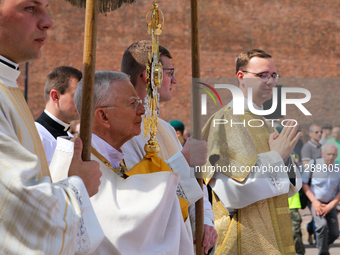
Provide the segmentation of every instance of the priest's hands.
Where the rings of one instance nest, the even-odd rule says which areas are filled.
[[[205,165],[207,160],[207,151],[208,153],[207,146],[207,142],[205,141],[194,139],[191,137],[189,138],[188,138],[181,152],[185,158],[188,163],[190,167],[201,166]]]
[[[204,227],[204,232],[203,245],[205,254],[208,254],[209,250],[214,246],[217,240],[218,235],[217,232],[214,227],[210,226],[205,224]]]
[[[214,227],[206,224],[204,224],[204,234],[202,246],[204,247],[204,254],[208,254],[209,250],[214,246],[217,240],[218,235],[217,232]],[[194,244],[196,244],[196,240],[194,238]]]
[[[98,162],[92,160],[87,162],[83,161],[81,157],[83,147],[82,142],[80,138],[76,138],[74,142],[74,151],[73,156],[69,170],[68,175],[69,177],[75,175],[80,177],[83,181],[88,193],[90,197],[97,193],[100,185],[100,178],[102,175],[99,164]]]
[[[270,134],[269,140],[269,144],[270,150],[273,150],[279,153],[285,163],[293,150],[301,135],[301,132],[297,133],[298,125],[294,126],[295,122],[296,121],[288,121],[288,122],[279,135],[277,132]]]

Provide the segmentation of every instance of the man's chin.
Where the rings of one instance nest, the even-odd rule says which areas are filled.
[[[170,95],[165,96],[167,97],[162,96],[164,97],[160,96],[160,102],[167,102],[171,100],[172,98],[172,94]]]
[[[40,59],[42,54],[41,53],[40,49],[39,51],[34,52],[30,54],[27,54],[27,56],[20,56],[22,57],[18,60],[13,62],[19,63],[18,64],[26,62],[29,62]]]

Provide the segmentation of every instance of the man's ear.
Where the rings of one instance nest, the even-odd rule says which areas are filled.
[[[57,90],[53,89],[50,91],[50,98],[53,102],[58,103],[60,98],[60,94]]]
[[[146,83],[146,70],[144,70],[141,76],[143,80],[144,83]]]
[[[181,136],[181,132],[178,130],[177,129],[176,133],[179,138]]]
[[[110,128],[110,123],[106,113],[107,113],[105,109],[103,108],[99,108],[95,110],[94,116],[97,122],[99,123],[106,128]]]
[[[242,71],[238,71],[236,75],[237,75],[237,77],[240,87],[242,86],[240,85],[244,86],[244,73]]]

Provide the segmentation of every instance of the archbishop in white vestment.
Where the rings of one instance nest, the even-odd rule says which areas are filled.
[[[133,255],[166,254],[170,255],[175,254],[189,255],[193,253],[192,240],[189,236],[182,217],[180,206],[176,193],[176,189],[179,178],[178,174],[171,172],[163,172],[147,174],[134,175],[124,179],[121,174],[115,172],[114,166],[118,166],[123,158],[123,154],[115,149],[100,138],[92,133],[92,150],[91,159],[99,162],[101,170],[103,174],[99,191],[95,196],[91,197],[91,201],[95,211],[106,237],[94,254],[112,254]],[[73,153],[73,142],[67,140],[62,138],[57,138],[57,147],[50,166],[53,179],[57,180],[63,179],[68,173],[57,169],[63,169],[70,163]]]
[[[120,149],[123,144],[134,136],[140,134],[141,115],[145,112],[140,100],[127,75],[123,73],[106,71],[96,71],[95,75],[94,98],[94,122],[92,128],[92,143],[91,158],[99,162],[102,173],[101,183],[98,193],[90,199],[106,237],[94,254],[114,254],[133,255],[166,254],[171,255],[175,254],[188,255],[193,254],[193,245],[191,235],[187,230],[183,220],[180,203],[176,193],[179,179],[179,175],[170,170],[165,163],[158,158],[161,165],[166,166],[167,171],[154,167],[161,172],[145,173],[152,168],[146,170],[139,165],[130,171],[136,174],[128,177],[126,168],[121,162],[124,156]],[[51,170],[53,179],[58,180],[62,179],[67,175],[66,171],[59,171],[69,165],[73,151],[73,142],[58,137],[57,147],[51,162]],[[81,108],[81,94],[83,85],[81,80],[74,97],[78,112]]]

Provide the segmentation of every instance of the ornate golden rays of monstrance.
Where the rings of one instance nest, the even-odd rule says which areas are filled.
[[[145,138],[147,137],[150,131],[150,138],[144,149],[146,153],[158,153],[160,150],[160,148],[155,137],[158,129],[159,101],[158,87],[161,87],[163,78],[163,70],[161,62],[160,64],[159,43],[159,37],[162,32],[164,21],[164,16],[161,10],[158,9],[158,5],[155,1],[153,4],[153,8],[146,14],[147,30],[151,36],[152,40],[152,48],[148,58],[148,62],[146,66],[146,84],[147,95],[144,101],[145,103],[144,131]],[[151,12],[151,21],[152,22],[148,23],[148,17]],[[160,23],[160,13],[162,16],[162,23]]]

